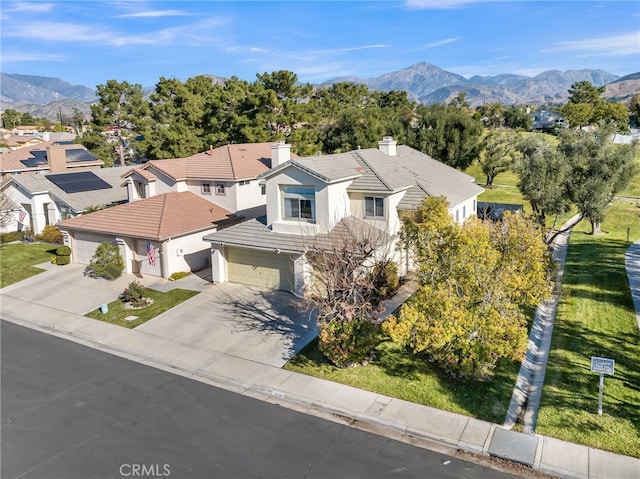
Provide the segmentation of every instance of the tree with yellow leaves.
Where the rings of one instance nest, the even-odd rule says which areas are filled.
[[[416,353],[426,353],[428,360],[436,363],[452,377],[482,379],[490,378],[499,358],[521,359],[527,346],[527,322],[521,307],[536,305],[551,295],[551,263],[548,249],[537,226],[521,214],[507,214],[499,223],[484,222],[474,217],[461,224],[455,223],[447,211],[446,199],[429,197],[412,217],[405,218],[401,238],[406,247],[413,253],[418,269],[420,286],[413,298],[404,305],[397,316],[390,316],[382,328],[394,341]]]

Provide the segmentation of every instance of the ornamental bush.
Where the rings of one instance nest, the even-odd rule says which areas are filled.
[[[373,269],[373,280],[375,287],[376,293],[379,299],[385,299],[396,291],[399,287],[400,282],[397,265],[394,262],[386,260],[388,261],[383,261],[376,264]]]
[[[115,279],[121,275],[124,269],[125,265],[118,246],[105,241],[98,246],[87,268],[92,271],[96,275],[111,280]]]
[[[351,321],[334,321],[323,323],[320,327],[319,340],[318,344],[319,348],[328,359],[338,367],[346,367],[355,364],[359,364],[372,354],[375,347],[380,341],[379,335],[380,329],[379,325],[366,320],[355,319]]]
[[[64,245],[59,247],[56,250],[56,255],[61,256],[70,256],[71,254],[71,250],[69,246]]]
[[[143,285],[138,282],[134,280],[128,286],[124,291],[122,297],[125,302],[129,302],[135,305],[141,302],[145,296],[147,289]]]
[[[44,227],[44,228],[41,234],[36,237],[43,242],[61,244],[63,243],[63,237],[61,231],[53,225],[48,225]]]

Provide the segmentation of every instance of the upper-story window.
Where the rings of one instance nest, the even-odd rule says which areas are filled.
[[[242,186],[248,185],[250,184],[250,180],[243,180],[239,182],[239,185]]]
[[[260,185],[260,191],[261,195],[266,195],[266,183],[265,185],[264,183]]]
[[[314,222],[316,217],[315,198],[315,191],[313,187],[283,186],[284,212],[284,218],[289,219],[306,220],[304,221]]]
[[[146,192],[145,185],[143,182],[139,181],[135,181],[134,183],[136,191],[137,194],[139,198],[145,198],[146,196]]]
[[[202,194],[205,195],[210,195],[211,193],[211,184],[209,183],[202,183],[201,190]]]
[[[365,217],[385,217],[384,204],[384,197],[365,196]]]
[[[216,194],[219,195],[226,195],[225,186],[223,183],[219,183],[217,184],[216,185]]]

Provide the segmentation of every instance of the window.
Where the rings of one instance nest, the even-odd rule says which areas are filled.
[[[315,190],[311,187],[291,187],[285,186],[283,188],[284,206],[284,217],[287,219],[299,219],[311,222],[315,221]]]
[[[365,199],[365,217],[385,217],[384,206],[384,197],[371,197],[367,196]]]
[[[201,192],[205,195],[210,195],[211,193],[211,184],[209,183],[202,183]]]
[[[144,198],[146,197],[145,190],[145,185],[143,182],[137,181],[136,180],[135,185],[136,191],[139,198]]]
[[[459,222],[459,210],[456,210],[455,214],[455,218],[456,222]]]
[[[463,205],[462,216],[463,219],[466,218],[466,205]]]
[[[217,184],[216,185],[216,194],[219,195],[225,195],[225,185],[221,183]]]
[[[240,186],[249,185],[250,183],[250,181],[248,180],[242,180],[244,181],[240,181],[239,184]]]
[[[262,184],[261,183],[260,188],[261,195],[266,195],[266,184]]]

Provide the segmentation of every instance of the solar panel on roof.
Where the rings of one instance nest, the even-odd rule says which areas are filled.
[[[113,187],[111,185],[90,171],[82,171],[84,172],[65,173],[61,174],[47,175],[47,178],[66,193],[73,193],[100,190]]]

